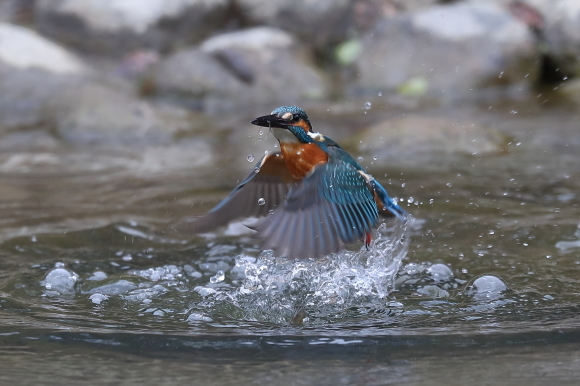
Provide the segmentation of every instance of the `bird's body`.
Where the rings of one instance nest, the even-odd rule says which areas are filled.
[[[317,257],[339,251],[345,244],[361,239],[368,245],[370,241],[370,231],[378,224],[379,214],[394,216],[403,219],[407,214],[388,195],[385,189],[375,180],[345,151],[335,142],[329,138],[313,131],[306,113],[297,107],[283,106],[273,111],[271,115],[255,119],[251,123],[260,126],[269,127],[280,143],[280,152],[269,153],[258,162],[251,173],[221,202],[205,216],[197,219],[192,225],[192,230],[197,233],[210,231],[237,218],[254,216],[263,218],[253,227],[258,233],[258,237],[264,240],[264,247],[275,250],[278,255],[299,258]]]

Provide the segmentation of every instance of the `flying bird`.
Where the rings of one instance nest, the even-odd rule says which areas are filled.
[[[271,114],[254,119],[251,124],[269,128],[280,144],[280,151],[267,153],[256,165],[246,178],[224,199],[205,216],[196,218],[188,227],[195,233],[207,233],[238,218],[257,217],[261,219],[251,228],[257,231],[257,237],[264,240],[264,248],[274,250],[277,256],[303,259],[319,257],[340,251],[347,244],[361,239],[368,248],[372,240],[371,231],[379,223],[379,214],[404,220],[408,214],[390,198],[385,189],[373,177],[333,140],[313,130],[308,117],[304,110],[294,106],[283,106],[274,110]]]

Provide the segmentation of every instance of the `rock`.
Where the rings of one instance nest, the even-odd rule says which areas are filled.
[[[334,43],[344,40],[354,23],[352,17],[354,2],[349,0],[295,0],[290,2],[285,0],[234,0],[236,5],[240,10],[245,19],[254,24],[273,26],[290,32],[305,42],[316,46],[320,46]]]
[[[410,116],[381,122],[364,131],[356,139],[359,152],[377,157],[383,160],[403,157],[409,159],[420,154],[484,154],[501,152],[506,148],[507,140],[503,135],[492,128],[472,123],[457,123],[444,118],[425,118],[417,116]]]
[[[559,87],[558,93],[569,99],[580,105],[580,79],[574,79],[564,83],[563,86]]]
[[[53,73],[67,75],[80,75],[88,72],[88,68],[78,59],[63,48],[56,44],[23,27],[18,26],[6,23],[0,23],[0,61],[7,65],[21,70],[34,69],[44,70]]]
[[[580,2],[573,0],[555,0],[541,4],[542,6],[538,8],[544,17],[544,27],[541,32],[547,47],[547,54],[553,61],[556,68],[559,68],[562,77],[566,75],[580,76]]]
[[[33,12],[34,6],[34,0],[0,0],[0,22],[30,23],[32,19]]]
[[[0,133],[24,128],[51,129],[68,142],[114,144],[133,143],[169,143],[177,132],[188,131],[196,127],[196,121],[191,119],[191,112],[173,108],[160,108],[138,99],[132,92],[130,86],[120,83],[112,83],[98,77],[86,64],[60,46],[23,27],[0,23],[0,118]],[[43,147],[36,140],[33,147]],[[55,145],[46,140],[48,146]]]
[[[421,80],[426,83],[426,93],[454,99],[476,94],[472,90],[492,89],[498,86],[511,86],[511,90],[519,91],[530,86],[537,78],[539,67],[536,57],[534,36],[525,24],[511,16],[507,10],[496,4],[476,2],[438,6],[414,13],[402,14],[382,20],[362,39],[362,50],[356,63],[360,74],[356,82],[356,90],[367,93],[393,91],[411,81]]]
[[[547,80],[559,81],[566,76],[580,75],[580,31],[577,27],[580,23],[580,2],[573,0],[492,0],[510,11],[516,17],[524,22],[536,33],[540,40],[540,51],[548,60],[548,70],[555,73],[543,74],[551,77]]]
[[[171,1],[159,0],[111,0],[107,1],[93,0],[37,0],[35,10],[37,27],[40,32],[55,39],[75,47],[83,51],[119,55],[135,49],[146,48],[164,51],[178,45],[199,41],[217,29],[222,28],[226,20],[229,0],[175,0]]]
[[[89,74],[90,70],[77,58],[63,48],[27,29],[22,27],[4,23],[0,23],[0,90],[0,132],[22,127],[31,127],[46,122],[46,104],[59,95],[59,91]]]
[[[159,144],[171,142],[176,131],[174,126],[168,125],[161,119],[158,111],[147,102],[139,100],[131,94],[120,92],[114,88],[92,83],[86,83],[77,88],[70,89],[60,95],[58,102],[49,105],[55,113],[53,117],[60,137],[71,143],[94,144],[112,144],[116,145],[133,144]]]
[[[278,104],[296,104],[303,100],[322,98],[326,93],[326,87],[320,74],[314,69],[305,53],[301,51],[292,37],[283,31],[267,27],[259,27],[216,36],[207,40],[198,48],[179,52],[162,61],[153,72],[153,82],[161,93],[167,95],[175,94],[191,97],[190,104],[200,104],[206,112],[217,112],[242,106],[266,104],[270,106]]]

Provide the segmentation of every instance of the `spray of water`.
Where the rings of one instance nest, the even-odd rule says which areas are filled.
[[[408,249],[408,239],[407,231],[413,219],[409,218],[404,224],[399,222],[389,227],[385,222],[374,232],[374,240],[369,250],[354,251],[344,251],[316,260],[294,260],[275,258],[271,251],[264,251],[254,263],[240,255],[236,260],[236,268],[245,270],[245,278],[242,283],[236,290],[225,293],[216,293],[214,301],[227,303],[243,314],[243,319],[279,323],[294,323],[311,322],[332,317],[352,307],[385,307],[387,295],[394,289],[394,278]]]

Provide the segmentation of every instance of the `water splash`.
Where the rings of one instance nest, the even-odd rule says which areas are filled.
[[[242,256],[236,258],[236,267],[244,269],[245,278],[235,291],[213,293],[205,300],[226,303],[235,308],[236,312],[244,314],[242,319],[286,324],[308,322],[312,323],[337,316],[352,307],[385,307],[387,297],[394,288],[394,278],[408,249],[407,229],[413,220],[409,219],[404,223],[398,223],[388,228],[384,222],[374,233],[374,240],[369,251],[345,251],[331,255],[323,259],[295,260],[275,258],[272,251],[264,251],[255,262]]]

